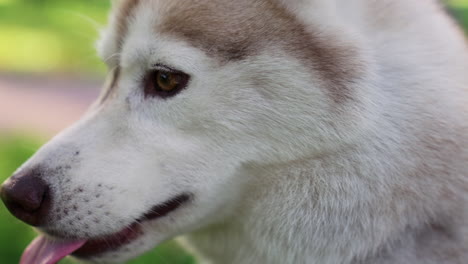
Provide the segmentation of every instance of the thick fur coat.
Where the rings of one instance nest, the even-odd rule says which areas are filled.
[[[55,236],[93,239],[114,233],[130,225],[154,206],[182,193],[188,193],[191,199],[165,217],[140,223],[141,234],[134,240],[114,250],[88,257],[97,262],[116,262],[134,257],[164,241],[183,234],[182,242],[208,263],[225,264],[468,264],[468,48],[462,32],[434,0],[122,0],[116,2],[110,24],[98,46],[101,55],[110,68],[109,80],[101,97],[82,120],[56,137],[18,171],[40,169],[55,198],[46,224],[38,229]],[[145,74],[161,65],[190,75],[188,86],[170,99],[144,95]]]

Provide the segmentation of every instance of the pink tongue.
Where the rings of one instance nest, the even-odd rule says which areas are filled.
[[[31,243],[25,250],[20,260],[20,264],[54,264],[56,263],[78,249],[86,243],[86,240],[64,241],[53,240],[45,237],[46,236],[40,236],[35,239]]]

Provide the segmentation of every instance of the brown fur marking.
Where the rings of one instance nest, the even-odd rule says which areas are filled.
[[[270,46],[279,47],[298,59],[320,76],[332,100],[337,103],[343,103],[354,97],[350,85],[357,82],[365,72],[365,65],[359,61],[357,48],[340,40],[340,36],[321,31],[311,32],[292,14],[273,0],[239,0],[235,1],[227,0],[171,0],[164,3],[163,21],[156,29],[156,34],[168,34],[188,42],[195,47],[204,50],[208,55],[218,57],[222,62],[239,61],[258,54],[260,50],[265,49]],[[128,30],[128,17],[132,17],[132,12],[142,0],[122,0],[117,17],[119,50]]]
[[[256,52],[269,46],[279,46],[301,61],[320,75],[325,81],[327,88],[327,92],[335,102],[341,103],[346,101],[352,97],[352,91],[348,86],[354,82],[364,73],[364,65],[357,60],[357,49],[350,45],[340,44],[339,37],[326,32],[308,32],[295,16],[289,13],[275,2],[270,0],[263,0],[251,1],[241,0],[237,1],[223,0],[212,1],[208,0],[183,0],[183,5],[180,0],[173,0],[162,25],[156,31],[175,36],[189,42],[194,46],[203,50],[208,54],[216,56],[226,62],[240,60],[256,54]]]

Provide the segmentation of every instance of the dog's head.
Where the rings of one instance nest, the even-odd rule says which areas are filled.
[[[362,128],[364,98],[363,87],[357,88],[367,76],[368,63],[355,38],[330,11],[329,1],[288,1],[295,4],[286,4],[278,0],[122,0],[115,4],[110,26],[104,33],[99,46],[100,54],[109,67],[108,81],[100,98],[83,118],[43,147],[3,185],[2,197],[12,213],[22,220],[37,227],[44,234],[32,244],[23,257],[25,264],[29,260],[58,259],[70,253],[82,258],[105,262],[121,261],[138,255],[165,240],[227,218],[234,214],[242,203],[245,187],[253,176],[241,172],[245,166],[284,162],[332,151],[353,140]]]

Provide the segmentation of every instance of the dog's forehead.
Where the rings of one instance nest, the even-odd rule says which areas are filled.
[[[214,1],[206,0],[200,1],[194,0],[190,0],[188,4],[174,5],[169,12],[158,29],[161,34],[168,34],[188,42],[192,45],[209,53],[223,60],[229,61],[242,59],[258,51],[262,45],[269,41],[268,36],[273,34],[292,21],[281,21],[281,17],[280,10],[271,1],[263,0],[240,0],[236,1],[226,0],[220,0]]]
[[[176,39],[184,41],[201,50],[208,51],[210,55],[216,55],[220,58],[227,60],[241,59],[253,52],[258,44],[272,41],[266,37],[276,32],[283,31],[288,29],[293,30],[292,20],[288,21],[289,16],[272,0],[169,0],[122,0],[119,4],[116,17],[117,29],[117,43],[124,43],[129,30],[129,24],[133,21],[139,19],[136,10],[141,9],[152,10],[153,16],[153,31],[147,34],[160,35],[168,35]]]

